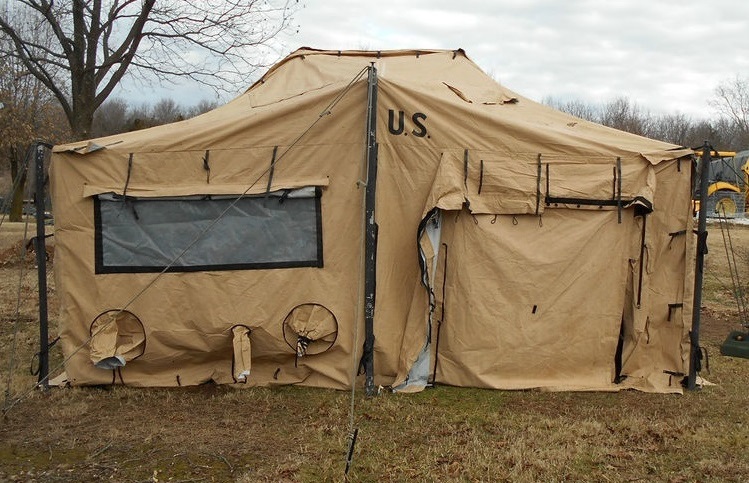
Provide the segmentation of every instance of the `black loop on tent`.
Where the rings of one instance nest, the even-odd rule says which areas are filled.
[[[517,226],[519,222],[518,221],[517,217],[514,215],[513,214],[512,220],[512,224],[515,226]]]
[[[543,228],[543,215],[539,215],[539,227],[542,228]]]
[[[671,245],[676,237],[679,236],[686,235],[687,230],[679,230],[681,231],[672,232],[668,234],[670,238],[668,245],[667,245],[670,250],[671,246]]]
[[[669,386],[671,386],[673,377],[678,377],[683,378],[681,382],[682,385],[684,385],[684,381],[686,378],[684,373],[676,371],[664,370],[663,373],[669,375]]]
[[[469,157],[469,153],[468,149],[464,149],[464,185],[467,189],[468,168]]]
[[[707,243],[708,233],[706,230],[703,232],[697,232],[697,253],[708,254],[708,247]]]
[[[266,198],[271,190],[274,173],[275,166],[277,157],[278,145],[276,145],[273,149],[271,162],[268,173],[268,181],[266,189]]]
[[[540,152],[537,157],[537,193],[536,208],[535,212],[537,216],[540,210],[541,194],[541,184],[542,162],[541,164],[542,155]]]
[[[617,156],[616,165],[616,170],[618,182],[617,183],[617,201],[618,219],[618,223],[621,224],[622,222],[622,171],[621,158]]]
[[[478,194],[480,195],[482,190],[483,183],[484,169],[484,159],[480,160],[480,173],[478,190]]]
[[[498,214],[495,214],[491,222],[491,224],[495,224],[497,220],[498,216]]]
[[[131,176],[133,164],[133,153],[130,153],[129,155],[127,171],[126,179],[122,195],[125,200],[127,200],[127,192]]]
[[[38,361],[41,359],[42,351],[39,352],[35,353],[32,357],[30,364],[30,374],[33,376],[38,376],[40,371],[40,366]],[[52,341],[52,342],[48,344],[47,349],[45,352],[49,355],[49,350],[60,340],[59,336]],[[35,360],[37,365],[35,370],[34,368]]]
[[[445,320],[446,300],[446,290],[448,254],[448,245],[445,243],[440,244],[444,247],[443,280],[442,281],[442,290],[441,311],[439,319],[437,321],[437,328],[435,340],[434,366],[432,376],[432,384],[436,384],[436,376],[439,352],[439,343],[442,324]]]
[[[205,153],[204,157],[202,158],[203,164],[203,168],[207,173],[207,177],[206,182],[210,184],[210,172],[211,170],[209,162],[210,150],[206,150]]]
[[[641,243],[640,250],[639,269],[638,280],[638,284],[637,301],[636,306],[639,308],[641,305],[642,288],[643,280],[644,262],[646,247],[646,229],[647,215],[643,213],[642,218]],[[670,311],[669,313],[669,319],[670,317]]]
[[[668,304],[668,314],[667,321],[671,322],[672,313],[675,309],[679,308],[683,308],[684,303],[672,303]]]
[[[139,216],[135,208],[134,198],[127,196],[127,193],[131,177],[133,165],[133,159],[134,153],[129,153],[127,173],[125,184],[123,188],[122,198],[123,200],[123,207],[129,206],[132,211],[133,215],[136,220],[139,220]]]

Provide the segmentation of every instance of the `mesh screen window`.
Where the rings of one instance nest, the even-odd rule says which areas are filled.
[[[288,192],[278,192],[268,196],[244,197],[235,203],[236,197],[188,197],[124,199],[111,194],[100,195],[94,199],[96,231],[95,252],[97,273],[159,272],[168,267],[171,272],[307,267],[323,267],[320,197],[322,190],[312,188]]]

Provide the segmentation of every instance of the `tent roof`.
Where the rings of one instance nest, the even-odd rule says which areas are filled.
[[[603,156],[641,156],[654,164],[689,155],[693,152],[686,148],[626,133],[577,118],[521,96],[496,82],[469,59],[462,49],[450,50],[333,51],[318,50],[305,47],[297,50],[272,67],[245,92],[227,104],[207,113],[188,120],[145,130],[111,136],[91,142],[81,142],[57,146],[54,151],[74,151],[83,154],[102,147],[126,153],[194,150],[235,145],[240,137],[237,133],[259,125],[259,119],[273,117],[278,109],[294,109],[298,111],[318,107],[314,99],[331,98],[354,81],[366,82],[363,72],[369,64],[377,67],[381,89],[393,86],[405,92],[409,97],[419,96],[421,103],[445,104],[463,112],[454,118],[473,131],[491,129],[495,139],[499,130],[529,144],[541,144],[560,153],[589,153],[593,151]],[[470,133],[462,133],[451,140],[443,139],[444,148],[458,143],[468,147],[471,141],[481,144],[485,133],[474,136]],[[284,139],[276,139],[273,144],[283,144]]]

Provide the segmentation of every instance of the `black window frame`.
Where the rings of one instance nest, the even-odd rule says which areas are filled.
[[[321,206],[322,188],[314,187],[314,200],[316,239],[316,258],[313,260],[257,262],[195,265],[172,265],[167,269],[167,265],[105,265],[104,260],[104,253],[101,206],[102,200],[97,196],[93,196],[94,206],[94,246],[95,274],[152,273],[158,273],[162,272],[173,273],[238,270],[254,270],[300,268],[324,268],[323,247],[323,235]],[[188,199],[193,198],[199,202],[212,200],[210,195],[198,195],[199,199],[194,196],[142,197],[123,197],[115,202],[128,203],[134,201],[140,203],[167,198],[172,199],[184,198]],[[284,190],[279,194],[275,193],[270,197],[284,203],[287,194],[295,190]],[[242,196],[243,199],[266,199],[268,194]],[[129,209],[125,205],[123,209]]]

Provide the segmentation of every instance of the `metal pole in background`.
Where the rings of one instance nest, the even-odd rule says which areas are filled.
[[[711,147],[706,140],[703,146],[700,164],[700,187],[699,194],[700,206],[698,219],[697,242],[694,288],[692,329],[690,333],[690,361],[687,385],[687,390],[695,390],[697,373],[701,367],[701,352],[699,342],[701,300],[702,296],[704,257],[707,252],[707,235],[706,222],[709,175],[711,160]]]
[[[368,397],[375,395],[373,358],[375,337],[373,329],[374,321],[376,286],[376,261],[378,226],[375,221],[376,188],[378,155],[378,146],[376,140],[377,81],[377,71],[373,64],[369,69],[368,84],[368,91],[367,146],[367,174],[365,200],[365,292],[364,303],[365,338],[363,352],[363,362],[365,373],[365,391]]]
[[[49,363],[48,319],[47,298],[46,246],[45,235],[45,184],[46,176],[44,162],[49,146],[37,141],[35,149],[35,181],[34,200],[36,223],[36,230],[35,245],[38,279],[39,301],[40,347],[39,356],[39,367],[38,382],[43,389],[48,389]]]

